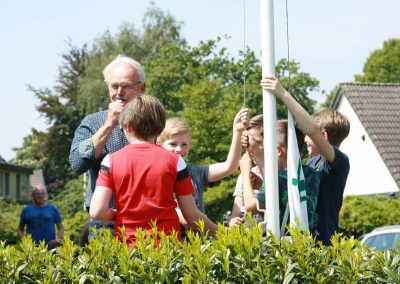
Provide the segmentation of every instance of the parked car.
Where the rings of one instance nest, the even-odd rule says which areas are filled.
[[[400,245],[400,225],[394,225],[390,226],[386,226],[377,228],[368,233],[364,235],[360,238],[361,243],[365,244],[369,247],[378,249],[379,250],[394,249],[398,249],[398,245]]]

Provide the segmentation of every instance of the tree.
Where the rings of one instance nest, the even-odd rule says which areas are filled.
[[[94,41],[93,46],[84,62],[86,72],[79,77],[80,90],[78,94],[78,102],[80,110],[86,114],[92,113],[102,109],[106,109],[109,103],[108,91],[104,82],[102,72],[105,66],[115,58],[119,53],[134,58],[146,67],[163,46],[173,43],[179,46],[184,46],[187,42],[180,36],[181,23],[178,22],[169,14],[152,5],[145,14],[143,22],[143,32],[135,28],[134,24],[123,23],[120,28],[118,34],[112,35],[108,30],[100,37]]]
[[[390,83],[400,83],[400,39],[390,39],[385,41],[382,49],[378,49],[372,52],[365,63],[363,70],[363,74],[355,76],[355,81],[360,82]]]
[[[16,158],[14,162],[21,165],[30,165],[36,168],[42,168],[44,173],[46,183],[50,194],[54,194],[60,186],[64,184],[66,180],[73,176],[68,159],[70,147],[75,129],[79,124],[84,115],[77,109],[78,78],[84,73],[83,61],[86,55],[86,46],[81,49],[74,47],[69,43],[70,51],[62,56],[63,62],[60,68],[56,86],[53,91],[47,88],[37,89],[31,86],[29,88],[37,97],[41,101],[37,109],[47,120],[49,126],[46,132],[41,132],[33,129],[31,134],[24,139],[24,145],[20,148],[16,148]]]
[[[191,136],[193,148],[189,156],[190,163],[205,164],[223,161],[226,157],[230,145],[232,122],[235,115],[243,105],[243,58],[238,59],[230,58],[224,48],[218,49],[219,39],[200,43],[198,47],[189,47],[172,44],[164,47],[147,65],[148,71],[149,94],[156,96],[163,102],[169,112],[169,116],[182,116],[191,126]],[[319,82],[308,74],[299,71],[299,64],[293,61],[287,64],[286,60],[280,60],[276,68],[276,73],[284,84],[288,81],[284,71],[290,66],[291,70],[291,89],[297,96],[304,107],[310,112],[314,111],[315,102],[308,97],[308,92],[318,88]],[[259,61],[252,51],[246,52],[246,104],[250,109],[252,115],[262,112],[262,93],[259,84],[261,77],[261,67]],[[286,108],[278,102],[278,118],[287,118]]]

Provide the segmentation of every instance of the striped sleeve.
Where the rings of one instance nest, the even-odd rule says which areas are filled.
[[[110,171],[110,155],[106,155],[101,163],[100,170],[100,172],[104,172],[109,173]]]
[[[194,190],[189,173],[187,166],[184,160],[180,155],[178,160],[177,167],[177,179],[175,184],[174,193],[177,195],[186,195],[193,194]]]
[[[106,155],[103,160],[101,164],[99,174],[96,182],[96,186],[103,186],[112,189],[114,188],[112,179],[110,171],[110,166],[111,164],[109,155]]]

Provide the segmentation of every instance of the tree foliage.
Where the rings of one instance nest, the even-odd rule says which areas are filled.
[[[105,66],[114,59],[117,55],[122,54],[133,58],[140,62],[146,69],[148,64],[157,54],[163,46],[173,43],[179,46],[185,46],[185,40],[180,36],[181,23],[179,23],[169,14],[152,5],[146,13],[143,22],[143,32],[135,27],[133,24],[123,23],[120,27],[119,32],[114,35],[107,31],[100,37],[95,40],[87,58],[84,61],[85,71],[79,78],[80,90],[78,94],[78,105],[82,112],[86,114],[92,113],[107,108],[109,101],[108,91],[104,81],[102,72]]]
[[[83,61],[86,55],[86,47],[79,49],[69,44],[70,50],[67,54],[62,55],[63,62],[59,70],[59,74],[57,78],[57,83],[53,91],[47,88],[39,88],[29,87],[39,100],[40,103],[37,109],[46,119],[49,125],[48,130],[43,132],[33,129],[31,134],[24,139],[24,145],[20,148],[16,148],[16,158],[14,162],[21,165],[27,164],[33,166],[42,168],[44,173],[46,184],[48,184],[49,194],[55,194],[60,186],[69,178],[73,176],[68,159],[70,147],[75,130],[84,116],[77,107],[77,95],[79,91],[78,78],[84,72]]]
[[[364,65],[363,74],[355,76],[355,81],[360,82],[390,83],[400,83],[400,39],[391,39],[384,41],[383,48],[375,50],[371,53]]]

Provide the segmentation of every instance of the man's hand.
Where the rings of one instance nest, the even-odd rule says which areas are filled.
[[[53,248],[61,244],[61,240],[59,239],[54,239],[56,240],[52,240],[48,242],[48,246],[51,248]]]
[[[116,126],[119,122],[120,113],[122,112],[122,108],[123,109],[125,104],[124,103],[122,100],[116,100],[114,101],[109,103],[107,115],[107,122],[110,123],[113,127]]]

